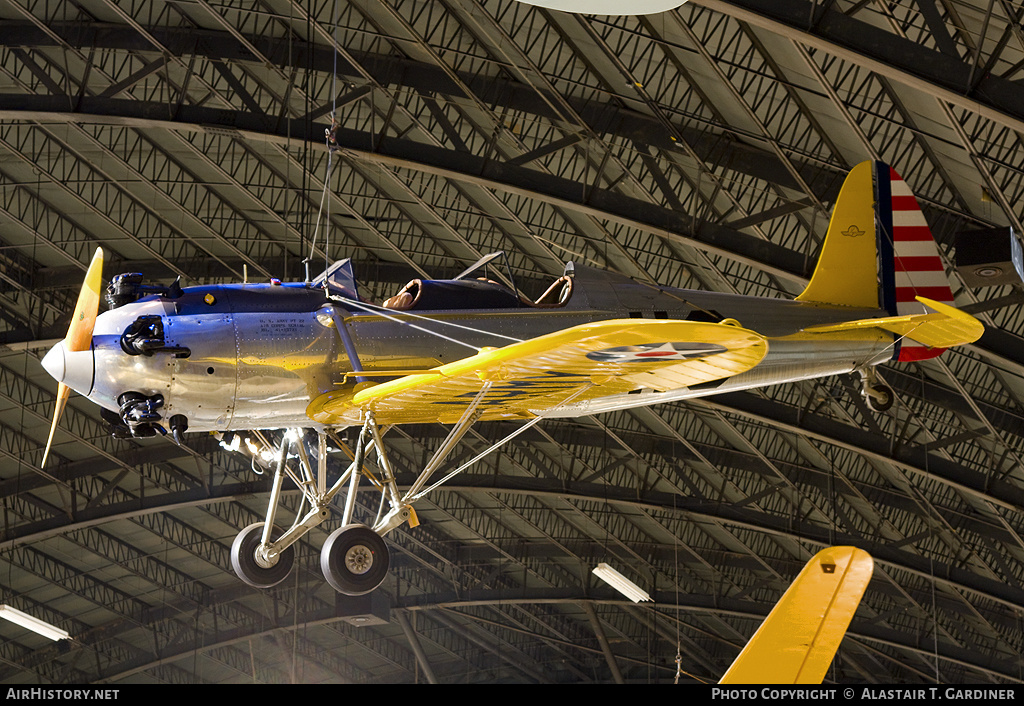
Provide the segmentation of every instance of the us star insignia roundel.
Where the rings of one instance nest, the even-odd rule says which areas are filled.
[[[701,342],[665,342],[608,348],[588,353],[586,357],[591,360],[602,362],[642,362],[654,360],[684,360],[718,354],[728,350],[724,346]]]

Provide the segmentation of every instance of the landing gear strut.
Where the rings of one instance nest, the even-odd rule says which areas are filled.
[[[232,566],[241,579],[251,586],[270,587],[283,579],[291,565],[290,547],[310,530],[331,517],[330,504],[344,490],[345,499],[341,527],[329,535],[321,554],[321,568],[328,583],[339,592],[353,596],[363,595],[377,588],[386,578],[390,563],[388,547],[382,536],[405,523],[414,528],[419,524],[412,503],[540,420],[538,416],[428,487],[427,482],[480,416],[478,407],[492,385],[488,380],[408,489],[401,494],[382,439],[388,430],[379,428],[369,411],[354,449],[354,459],[329,490],[326,486],[327,466],[327,434],[318,431],[314,466],[311,453],[298,430],[287,432],[276,451],[277,458],[265,522],[251,525],[238,534],[232,549]],[[370,478],[381,491],[381,506],[373,527],[354,522],[356,496],[364,465],[372,452],[376,457],[376,469]],[[306,513],[296,517],[291,527],[273,538],[266,527],[274,527],[283,483],[286,475],[302,493]],[[273,445],[259,437],[264,449],[258,451],[250,439],[245,443],[255,456]],[[298,457],[298,470],[288,466],[289,452]]]
[[[401,524],[402,519],[373,529],[352,521],[358,484],[367,450],[376,444],[380,448],[380,432],[374,427],[370,432],[371,420],[364,426],[356,447],[355,459],[330,489],[326,487],[327,463],[327,438],[324,432],[318,433],[315,470],[310,451],[297,431],[286,434],[277,451],[277,462],[268,505],[266,522],[250,525],[236,537],[232,550],[232,568],[244,582],[254,587],[267,588],[284,579],[291,567],[292,545],[311,529],[331,517],[330,505],[337,494],[348,488],[342,519],[344,526],[330,535],[322,551],[321,566],[330,585],[341,593],[356,596],[373,591],[386,578],[390,562],[388,548],[382,537],[385,532]],[[305,514],[297,517],[291,527],[272,538],[264,528],[273,525],[278,508],[283,482],[286,476],[299,488],[309,509]],[[386,486],[389,490],[388,499],[397,499],[397,490],[389,467],[384,460]],[[299,457],[299,470],[291,469],[287,463],[289,450]],[[406,520],[413,516],[409,507],[407,512],[396,514]]]
[[[893,389],[880,381],[873,367],[857,369],[861,379],[861,394],[867,404],[873,411],[880,412],[888,411],[893,405],[895,401],[895,394]]]

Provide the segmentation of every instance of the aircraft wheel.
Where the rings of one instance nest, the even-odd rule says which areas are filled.
[[[256,550],[261,541],[264,523],[255,523],[246,527],[236,537],[231,548],[231,566],[242,581],[255,588],[269,588],[283,581],[291,571],[294,561],[293,547],[289,547],[280,554],[273,566],[267,567],[260,564],[256,556]]]
[[[884,385],[876,385],[865,390],[865,396],[868,406],[873,410],[877,412],[884,412],[888,410],[893,406],[895,399],[895,394],[892,388]]]
[[[365,525],[351,524],[334,531],[328,538],[323,547],[321,555],[321,568],[329,584],[338,591],[346,595],[357,596],[365,594],[377,588],[383,581],[387,574],[389,566],[389,551],[382,537]]]

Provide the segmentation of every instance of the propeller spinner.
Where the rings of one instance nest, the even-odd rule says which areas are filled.
[[[59,419],[69,397],[71,389],[87,390],[91,387],[94,365],[91,351],[93,330],[98,313],[100,293],[102,285],[103,251],[97,248],[87,272],[66,337],[50,350],[41,361],[44,369],[59,382],[54,414],[40,469],[45,467]]]

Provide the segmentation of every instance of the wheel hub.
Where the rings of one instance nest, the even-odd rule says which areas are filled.
[[[368,547],[361,545],[355,545],[346,552],[344,558],[346,568],[353,574],[361,575],[367,573],[371,568],[374,562],[373,554]]]
[[[265,547],[258,546],[255,550],[254,555],[256,564],[265,569],[271,569],[277,564],[279,555],[275,554],[271,557]]]

